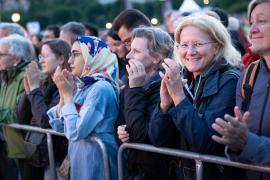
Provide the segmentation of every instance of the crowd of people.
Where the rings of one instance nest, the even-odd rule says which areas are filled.
[[[182,14],[173,11],[166,13],[167,31],[153,26],[147,17],[139,10],[131,9],[122,11],[113,21],[113,27],[100,38],[96,25],[70,22],[62,26],[50,25],[46,28],[44,35],[33,35],[27,38],[24,29],[16,23],[0,23],[0,72],[1,76],[0,101],[0,123],[10,124],[15,123],[53,129],[58,132],[64,132],[65,137],[53,136],[54,155],[57,172],[57,179],[86,180],[105,179],[102,152],[98,144],[87,140],[91,136],[100,138],[106,145],[109,155],[111,179],[118,179],[117,155],[120,145],[128,142],[149,144],[159,147],[166,147],[204,154],[226,157],[233,161],[270,166],[270,155],[269,151],[270,137],[268,122],[270,115],[270,34],[270,0],[252,0],[248,6],[247,23],[249,29],[247,36],[236,18],[229,17],[225,11],[215,8],[202,13]],[[41,133],[21,130],[3,126],[0,130],[0,180],[33,180],[40,179],[49,180],[51,176],[46,135]],[[153,153],[140,150],[128,149],[125,158],[125,180],[167,180],[172,179],[185,180],[196,179],[196,165],[194,160]],[[262,180],[270,178],[270,174],[204,162],[203,179],[233,179]]]

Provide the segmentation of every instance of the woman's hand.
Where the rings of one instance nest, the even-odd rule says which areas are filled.
[[[236,117],[233,117],[227,114],[223,117],[229,122],[227,122],[220,118],[217,118],[215,123],[212,124],[212,128],[222,135],[222,137],[219,137],[215,135],[211,138],[215,141],[221,144],[223,144],[236,153],[241,153],[241,151],[245,148],[248,138],[249,134],[249,130],[248,125],[250,114],[249,112],[245,112],[243,116],[242,115],[237,105],[234,109],[234,110]]]
[[[128,143],[129,141],[129,135],[126,130],[126,125],[121,125],[123,126],[118,126],[117,130],[117,134],[118,134],[120,140],[124,143]]]
[[[30,91],[34,91],[33,90],[40,87],[40,83],[42,79],[40,70],[39,69],[36,63],[37,62],[32,61],[29,65],[29,69],[26,69],[26,73],[28,81],[27,80],[28,84],[29,88],[30,86]]]
[[[63,70],[63,72],[61,72],[61,70],[59,66],[58,66],[55,72],[54,77],[54,82],[58,88],[59,90],[60,95],[62,95],[64,99],[64,104],[73,103],[73,91],[74,81],[72,80],[73,78],[71,73],[67,72],[66,71],[68,70]],[[65,75],[65,76],[63,75],[64,73]],[[65,78],[68,77],[68,79]],[[66,74],[68,73],[68,75]]]
[[[170,110],[173,105],[173,100],[170,95],[168,91],[167,86],[164,80],[161,81],[160,94],[161,101],[160,105],[160,109],[162,113],[166,113]],[[165,75],[168,79],[168,75],[167,73]]]
[[[184,95],[183,87],[187,82],[186,78],[182,80],[179,69],[178,65],[173,61],[170,59],[165,59],[164,62],[166,63],[162,63],[162,65],[166,71],[166,75],[165,75],[161,72],[159,73],[161,77],[165,83],[167,88],[162,92],[163,94],[162,93],[163,99],[166,101],[161,102],[162,106],[161,108],[167,109],[165,108],[172,105],[168,104],[172,102],[169,99],[167,94],[165,93],[167,89],[168,94],[170,95],[176,107],[185,97],[185,93]],[[165,86],[162,87],[165,88]],[[162,101],[162,96],[161,99]]]
[[[138,87],[142,87],[143,83],[145,80],[146,74],[144,65],[139,61],[137,60],[132,59],[128,61],[130,66],[126,65],[126,68],[129,75],[129,87],[131,88]]]
[[[28,81],[27,75],[24,75],[24,85],[26,93],[27,94],[29,95],[31,91],[29,86]]]

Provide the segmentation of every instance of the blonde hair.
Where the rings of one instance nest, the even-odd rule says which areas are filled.
[[[270,0],[253,0],[249,3],[248,10],[248,14],[247,12],[248,17],[248,21],[250,25],[250,22],[251,14],[254,8],[259,4],[265,2],[270,2]]]
[[[227,30],[218,19],[215,18],[207,15],[203,13],[198,13],[200,14],[193,14],[184,18],[178,26],[175,31],[175,40],[174,51],[175,59],[183,67],[183,63],[180,57],[178,50],[176,46],[178,44],[180,44],[181,38],[180,40],[181,31],[186,27],[191,26],[195,26],[199,28],[204,32],[210,35],[211,39],[215,42],[219,43],[220,44],[220,48],[218,53],[214,57],[214,61],[216,61],[222,58],[224,58],[229,66],[234,67],[238,69],[242,69],[243,65],[240,54],[234,47],[231,42],[231,38],[230,35]]]

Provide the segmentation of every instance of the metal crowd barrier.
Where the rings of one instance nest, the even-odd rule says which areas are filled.
[[[43,129],[39,127],[32,126],[26,125],[20,125],[16,123],[12,124],[6,124],[0,123],[0,126],[2,126],[17,129],[29,131],[44,133],[46,133],[47,136],[48,150],[50,165],[51,176],[52,180],[57,180],[55,168],[55,164],[53,150],[52,136],[50,135],[66,136],[64,135],[66,134],[57,132],[51,129]],[[109,160],[109,156],[108,151],[106,146],[102,141],[102,140],[96,137],[88,137],[86,141],[92,141],[98,143],[102,151],[104,166],[105,172],[105,176],[106,180],[111,180],[110,165]]]
[[[146,151],[156,153],[173,156],[186,158],[189,159],[194,159],[196,163],[196,179],[199,180],[203,180],[203,162],[205,162],[224,165],[239,168],[257,171],[263,172],[270,173],[270,167],[252,164],[249,164],[233,162],[228,159],[224,157],[215,156],[211,155],[204,155],[193,152],[168,148],[158,148],[154,146],[146,144],[136,143],[123,143],[120,147],[119,151],[118,152],[118,174],[119,180],[124,180],[124,154],[126,149],[134,149]]]

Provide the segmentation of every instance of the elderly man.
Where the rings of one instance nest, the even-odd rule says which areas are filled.
[[[12,34],[17,34],[22,36],[25,37],[25,33],[24,30],[19,24],[15,23],[1,23],[0,26],[0,38],[6,37]]]
[[[83,24],[76,22],[70,22],[64,25],[60,28],[60,37],[58,38],[66,40],[67,40],[72,46],[75,41],[77,36],[84,36],[85,34],[85,26]]]

